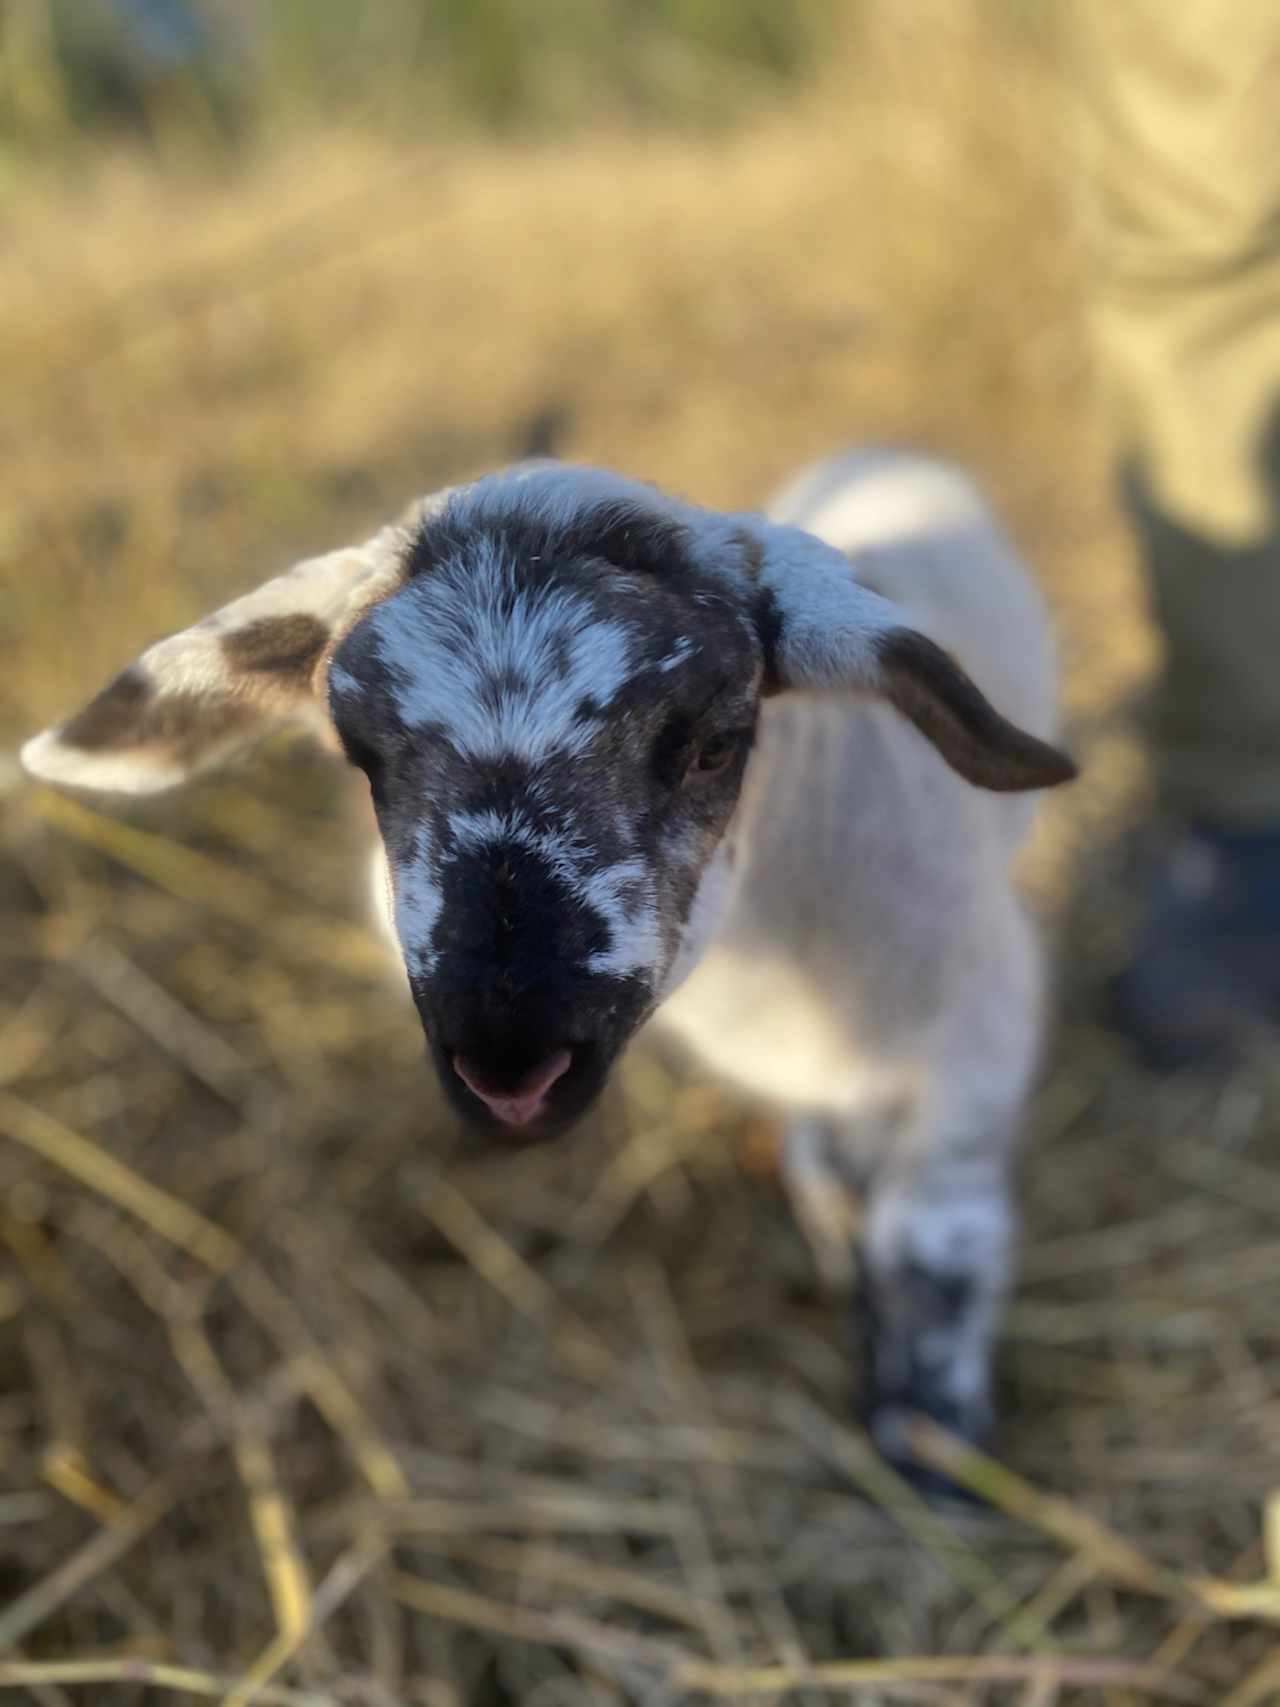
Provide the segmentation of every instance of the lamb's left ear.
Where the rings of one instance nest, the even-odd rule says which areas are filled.
[[[333,643],[361,610],[390,589],[398,575],[403,530],[390,527],[365,544],[306,561],[183,631],[154,643],[68,721],[32,738],[21,751],[21,762],[33,776],[61,785],[129,794],[149,794],[183,783],[199,771],[242,750],[284,723],[316,719],[324,664]]]
[[[1059,749],[1002,717],[952,655],[914,627],[898,605],[859,583],[847,557],[804,530],[768,522],[743,533],[752,541],[747,566],[757,583],[757,621],[766,652],[766,688],[861,692],[883,698],[920,730],[955,771],[974,785],[1002,793],[1049,788],[1072,780],[1077,773],[1073,761]]]

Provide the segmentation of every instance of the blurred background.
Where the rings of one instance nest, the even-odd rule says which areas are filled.
[[[1128,848],[1149,796],[1132,706],[1157,657],[1127,536],[1111,505],[1108,441],[1082,326],[1091,265],[1059,8],[1034,0],[500,0],[6,0],[0,11],[0,1101],[0,1683],[43,1703],[195,1700],[487,1707],[737,1700],[1103,1703],[1270,1700],[1268,1602],[1232,1600],[1229,1582],[1263,1575],[1262,1521],[1280,1442],[1274,1087],[1264,1071],[1164,1080],[1141,1072],[1097,1017],[1133,909]],[[555,1150],[501,1159],[469,1153],[436,1100],[416,1022],[362,917],[363,788],[296,740],[181,795],[109,810],[22,783],[12,754],[27,733],[74,708],[146,643],[309,553],[361,536],[419,493],[535,449],[615,465],[711,504],[755,506],[802,461],[856,439],[920,443],[968,463],[1001,506],[1058,613],[1079,785],[1051,801],[1026,876],[1061,951],[1060,1019],[1027,1144],[1025,1261],[1002,1352],[1003,1426],[983,1508],[942,1521],[875,1463],[855,1423],[844,1302],[825,1295],[776,1182],[776,1136],[758,1114],[639,1050],[600,1118]]]

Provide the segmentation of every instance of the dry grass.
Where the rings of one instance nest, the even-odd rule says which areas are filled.
[[[554,414],[562,451],[618,463],[713,501],[753,501],[794,462],[848,437],[911,437],[967,457],[1001,498],[1061,611],[1083,784],[1051,813],[1033,871],[1046,904],[1067,918],[1063,1022],[1031,1123],[1025,1262],[1004,1351],[1002,1463],[958,1462],[993,1509],[943,1521],[893,1482],[853,1425],[838,1303],[822,1296],[771,1175],[769,1134],[747,1110],[638,1053],[600,1120],[556,1150],[499,1162],[467,1153],[434,1101],[415,1028],[356,920],[354,791],[317,757],[288,746],[184,796],[112,816],[13,785],[0,821],[0,1315],[3,1319],[1,1684],[42,1703],[195,1700],[474,1707],[752,1700],[965,1703],[1260,1703],[1280,1695],[1280,1633],[1262,1536],[1280,1438],[1275,1087],[1266,1072],[1165,1084],[1141,1076],[1096,1021],[1097,993],[1126,921],[1124,831],[1142,809],[1142,766],[1125,705],[1152,652],[1106,486],[1080,326],[1082,272],[1054,80],[976,5],[876,12],[805,101],[718,143],[598,137],[559,149],[404,153],[346,134],[305,136],[222,184],[179,161],[102,160],[90,183],[31,186],[10,204],[0,291],[3,603],[19,634],[0,692],[5,740],[70,705],[149,637],[289,559],[380,519],[411,491],[503,459]]]

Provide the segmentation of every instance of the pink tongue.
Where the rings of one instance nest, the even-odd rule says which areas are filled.
[[[497,1092],[485,1087],[473,1068],[462,1057],[455,1057],[453,1065],[463,1082],[504,1125],[526,1126],[542,1112],[547,1093],[569,1068],[572,1058],[570,1050],[562,1050],[533,1068],[514,1092]]]

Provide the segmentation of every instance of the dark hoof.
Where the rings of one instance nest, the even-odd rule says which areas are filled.
[[[894,1473],[922,1499],[939,1511],[950,1509],[968,1512],[989,1511],[993,1509],[982,1496],[953,1480],[944,1473],[911,1459],[903,1460],[885,1459]]]
[[[967,1415],[954,1405],[923,1406],[899,1403],[885,1403],[876,1406],[867,1414],[866,1425],[875,1446],[890,1468],[931,1504],[941,1507],[951,1505],[973,1510],[990,1508],[985,1500],[918,1456],[913,1446],[912,1425],[918,1421],[931,1422],[969,1444],[983,1447],[991,1434],[992,1420],[988,1406],[976,1407]]]

